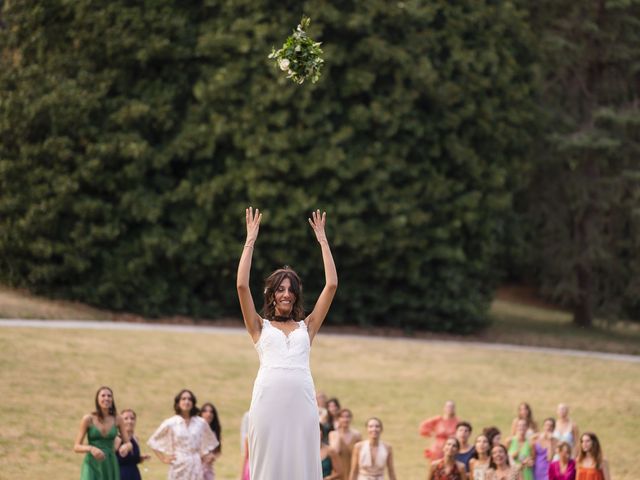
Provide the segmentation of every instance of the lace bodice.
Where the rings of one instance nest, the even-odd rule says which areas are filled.
[[[309,370],[310,341],[306,325],[304,321],[298,322],[298,327],[287,335],[281,330],[271,325],[269,320],[263,318],[263,326],[260,337],[255,346],[259,356],[261,368],[288,368]]]

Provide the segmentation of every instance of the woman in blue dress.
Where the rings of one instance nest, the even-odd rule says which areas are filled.
[[[129,436],[133,448],[128,454],[124,456],[117,452],[117,457],[120,469],[120,480],[141,480],[141,476],[137,465],[150,458],[150,455],[141,455],[139,444],[135,436],[135,429],[137,417],[136,413],[131,409],[124,409],[121,413],[125,426],[125,429]],[[118,449],[122,441],[121,437],[117,437],[115,443],[116,450]]]

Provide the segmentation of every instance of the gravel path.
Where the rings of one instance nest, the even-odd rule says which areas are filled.
[[[223,334],[230,335],[247,335],[243,328],[185,325],[174,325],[147,323],[135,323],[100,321],[54,320],[0,319],[0,327],[64,329],[122,330],[127,331],[152,331]],[[392,338],[326,333],[322,336],[332,336],[344,338],[356,338],[363,341],[391,341],[427,343],[441,345],[453,345],[486,349],[488,350],[522,352],[534,352],[575,357],[582,357],[613,361],[640,363],[640,356],[554,348],[525,346],[495,343],[449,341],[424,339]]]

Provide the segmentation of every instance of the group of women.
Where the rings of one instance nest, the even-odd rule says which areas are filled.
[[[456,415],[454,402],[449,401],[445,404],[443,414],[426,420],[420,426],[421,435],[434,438],[432,444],[424,453],[431,462],[428,480],[610,480],[608,464],[603,457],[598,437],[594,433],[586,432],[580,435],[578,427],[569,416],[569,408],[564,404],[558,405],[557,418],[545,418],[541,430],[533,418],[531,407],[526,403],[519,404],[518,413],[511,426],[510,436],[503,441],[501,431],[496,427],[487,427],[477,436],[473,445],[468,442],[473,428],[468,422],[460,421]]]
[[[316,398],[319,411],[321,448],[322,480],[356,480],[383,479],[386,470],[389,480],[396,480],[392,446],[381,440],[383,429],[382,421],[376,417],[371,417],[365,422],[366,434],[366,439],[363,439],[361,433],[352,427],[353,414],[349,408],[341,408],[339,400],[335,398],[328,399],[324,393],[317,393]]]
[[[396,480],[391,446],[381,440],[383,425],[380,419],[373,417],[366,421],[366,440],[351,428],[352,411],[339,408],[339,401],[322,402],[316,395],[309,364],[311,346],[327,315],[338,286],[338,276],[325,231],[326,213],[315,210],[308,220],[321,251],[325,283],[313,308],[308,315],[303,305],[303,284],[296,272],[287,266],[272,272],[265,280],[262,310],[258,313],[249,287],[252,258],[263,214],[249,206],[245,212],[247,234],[238,267],[236,288],[246,329],[260,360],[247,419],[247,461],[243,469],[243,480],[250,474],[251,480],[384,480],[386,470],[389,480]],[[436,437],[426,456],[432,460],[429,480],[610,480],[607,463],[603,458],[597,437],[589,432],[578,438],[577,430],[568,417],[568,409],[559,410],[559,419],[545,419],[542,432],[538,432],[529,407],[523,404],[512,426],[511,438],[502,443],[498,428],[487,428],[471,447],[468,443],[472,429],[469,423],[457,421],[454,402],[447,402],[444,415],[422,422],[421,435]],[[195,395],[185,389],[174,398],[175,415],[164,421],[147,442],[162,461],[170,465],[169,480],[196,480],[213,478],[212,464],[219,453],[219,436],[198,413]],[[75,447],[76,452],[86,453],[81,479],[86,480],[112,480],[121,478],[113,445],[119,433],[117,456],[136,462],[137,443],[134,436],[135,412],[127,421],[116,413],[112,390],[103,387],[96,395],[96,411],[83,418]],[[331,424],[319,421],[318,404],[330,412]],[[140,478],[128,472],[123,480]],[[577,456],[574,461],[570,455],[577,449]]]
[[[183,389],[174,398],[174,415],[162,422],[147,442],[150,447],[162,462],[169,465],[168,480],[214,480],[215,476],[213,464],[221,453],[220,437],[221,429],[217,412],[213,404],[205,403],[201,408],[197,408],[197,399],[191,390]],[[98,389],[95,398],[95,410],[83,417],[73,451],[86,454],[81,469],[81,480],[142,480],[137,465],[149,459],[149,455],[141,455],[140,446],[135,435],[136,413],[131,409],[124,410],[118,414],[111,388],[104,386]]]

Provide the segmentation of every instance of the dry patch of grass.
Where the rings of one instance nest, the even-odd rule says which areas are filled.
[[[218,479],[237,479],[240,465],[239,427],[242,414],[249,406],[252,384],[259,362],[247,334],[135,332],[1,328],[0,333],[1,383],[3,387],[2,432],[0,436],[0,469],[3,478],[78,478],[82,456],[72,452],[73,441],[81,416],[92,408],[93,396],[98,385],[112,385],[119,408],[132,407],[139,413],[138,437],[144,441],[163,419],[171,415],[173,395],[184,386],[194,389],[200,403],[211,399],[219,408],[223,426],[223,455],[217,466]],[[529,400],[538,419],[554,414],[556,403],[567,402],[581,428],[598,432],[617,480],[636,480],[636,459],[625,453],[640,427],[640,382],[640,364],[537,353],[501,352],[465,345],[441,344],[395,339],[355,339],[319,334],[313,348],[312,367],[317,388],[337,397],[354,411],[356,426],[361,428],[366,416],[379,415],[385,423],[384,438],[395,447],[398,477],[409,480],[425,478],[426,465],[421,452],[427,443],[417,435],[418,424],[426,417],[439,413],[446,398],[456,399],[460,416],[471,421],[477,430],[493,423],[507,430],[519,401]],[[146,466],[145,480],[166,479],[166,467],[155,459]]]
[[[0,318],[45,319],[95,320],[111,320],[116,316],[108,312],[87,306],[78,302],[74,302],[48,299],[33,295],[26,291],[7,288],[0,285]]]

